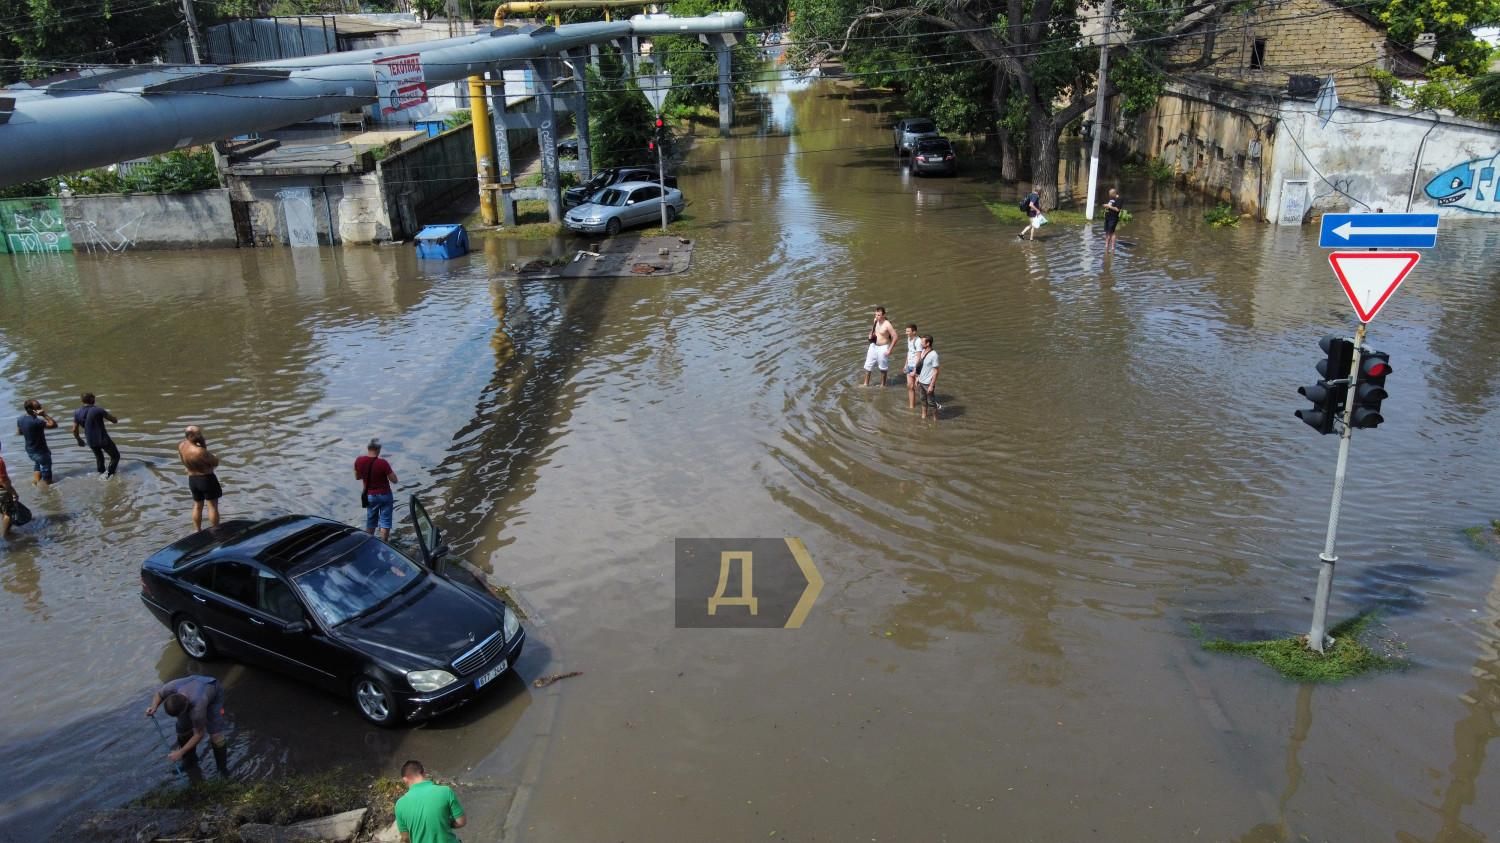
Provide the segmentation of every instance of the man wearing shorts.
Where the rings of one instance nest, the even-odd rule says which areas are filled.
[[[366,532],[373,536],[379,528],[379,538],[383,541],[388,541],[393,520],[394,498],[392,484],[398,481],[389,463],[380,456],[382,445],[378,439],[371,439],[367,446],[367,454],[356,459],[354,466],[355,477],[361,481],[366,498]]]
[[[878,367],[881,372],[881,387],[886,386],[886,377],[889,367],[889,358],[897,337],[894,327],[887,317],[884,307],[876,307],[874,314],[873,324],[868,337],[868,346],[864,366],[864,378],[862,386],[868,386],[872,370]]]
[[[1117,189],[1111,188],[1108,192],[1108,198],[1104,206],[1104,217],[1105,249],[1106,253],[1114,253],[1116,244],[1116,230],[1120,220],[1120,215],[1123,208],[1123,202],[1120,198]]]
[[[9,477],[7,467],[4,459],[0,456],[0,538],[11,539],[13,518],[19,498]]]
[[[1027,226],[1018,234],[1018,238],[1033,240],[1037,229],[1035,222],[1036,217],[1041,213],[1040,198],[1041,184],[1036,184],[1025,198],[1025,211],[1029,221]]]
[[[933,335],[925,335],[923,339],[923,351],[918,363],[917,386],[922,407],[922,418],[926,419],[928,407],[932,408],[934,422],[938,419],[938,413],[941,408],[936,400],[935,392],[939,368],[939,359],[934,347]]]
[[[922,350],[922,338],[917,334],[918,328],[917,323],[909,323],[905,329],[907,344],[907,351],[904,366],[908,396],[908,408],[915,408],[916,394],[916,365]]]
[[[34,471],[33,484],[43,489],[48,488],[53,480],[51,451],[46,439],[45,430],[57,428],[57,422],[46,413],[42,405],[38,400],[33,399],[25,402],[24,406],[25,414],[17,419],[17,433],[22,437],[27,455],[33,463]]]
[[[206,441],[198,425],[186,427],[184,439],[178,445],[180,458],[186,469],[193,502],[191,518],[195,532],[201,530],[203,511],[207,509],[211,526],[218,526],[220,521],[218,502],[222,496],[222,488],[215,474],[219,459],[207,449]]]
[[[213,676],[191,675],[168,682],[156,691],[145,713],[148,718],[153,717],[159,707],[176,719],[177,749],[168,754],[168,758],[174,762],[181,762],[193,780],[202,778],[196,750],[207,739],[210,743],[220,776],[227,778],[229,773],[227,750],[227,724],[222,687]]]

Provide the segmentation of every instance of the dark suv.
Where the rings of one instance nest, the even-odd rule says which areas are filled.
[[[589,181],[579,186],[567,189],[564,193],[564,203],[566,207],[571,207],[584,203],[599,190],[623,182],[641,182],[658,183],[658,171],[655,167],[635,166],[605,168],[597,172]],[[669,175],[665,179],[665,187],[677,187],[677,178]]]

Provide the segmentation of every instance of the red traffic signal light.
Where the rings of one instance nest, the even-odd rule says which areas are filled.
[[[664,121],[661,117],[657,117],[654,124],[657,129],[660,129],[664,127]]]

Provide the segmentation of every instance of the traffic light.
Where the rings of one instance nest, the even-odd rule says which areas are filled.
[[[1382,401],[1389,395],[1384,387],[1386,377],[1392,370],[1389,361],[1389,354],[1377,351],[1365,351],[1362,355],[1354,388],[1351,427],[1358,429],[1377,428],[1384,420],[1379,411]]]
[[[1326,359],[1318,362],[1316,368],[1322,379],[1316,384],[1299,388],[1298,392],[1314,404],[1314,408],[1295,411],[1295,415],[1321,434],[1333,433],[1335,419],[1340,416],[1344,408],[1349,389],[1347,381],[1353,357],[1354,343],[1347,338],[1330,335],[1320,340],[1319,345],[1326,355]]]
[[[665,124],[662,117],[658,116],[654,120],[652,137],[648,144],[648,149],[655,151],[664,143],[665,137]]]

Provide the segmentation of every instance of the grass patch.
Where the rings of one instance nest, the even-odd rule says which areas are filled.
[[[1462,531],[1470,540],[1477,549],[1493,551],[1500,550],[1500,519],[1492,519],[1488,526],[1475,526],[1466,528]]]
[[[1000,222],[1025,226],[1029,220],[1027,214],[1019,209],[1018,202],[980,200]],[[1082,225],[1088,222],[1082,211],[1061,209],[1043,211],[1050,224]]]
[[[1231,227],[1239,225],[1240,217],[1228,203],[1220,203],[1213,208],[1205,212],[1203,216],[1205,222],[1214,227]]]
[[[236,829],[245,823],[267,823],[281,825],[362,808],[371,808],[371,814],[366,817],[367,828],[381,828],[393,821],[394,801],[406,790],[401,781],[390,778],[373,778],[339,769],[315,774],[282,776],[253,782],[213,779],[185,787],[165,786],[149,792],[138,801],[140,807],[197,811],[207,823],[215,840],[238,840]]]
[[[1205,640],[1202,645],[1205,650],[1257,658],[1290,679],[1300,682],[1336,682],[1371,672],[1399,668],[1405,663],[1402,659],[1376,650],[1361,640],[1376,617],[1368,611],[1337,625],[1328,632],[1335,641],[1325,654],[1319,654],[1306,647],[1304,635],[1260,641],[1238,642],[1221,639]]]

